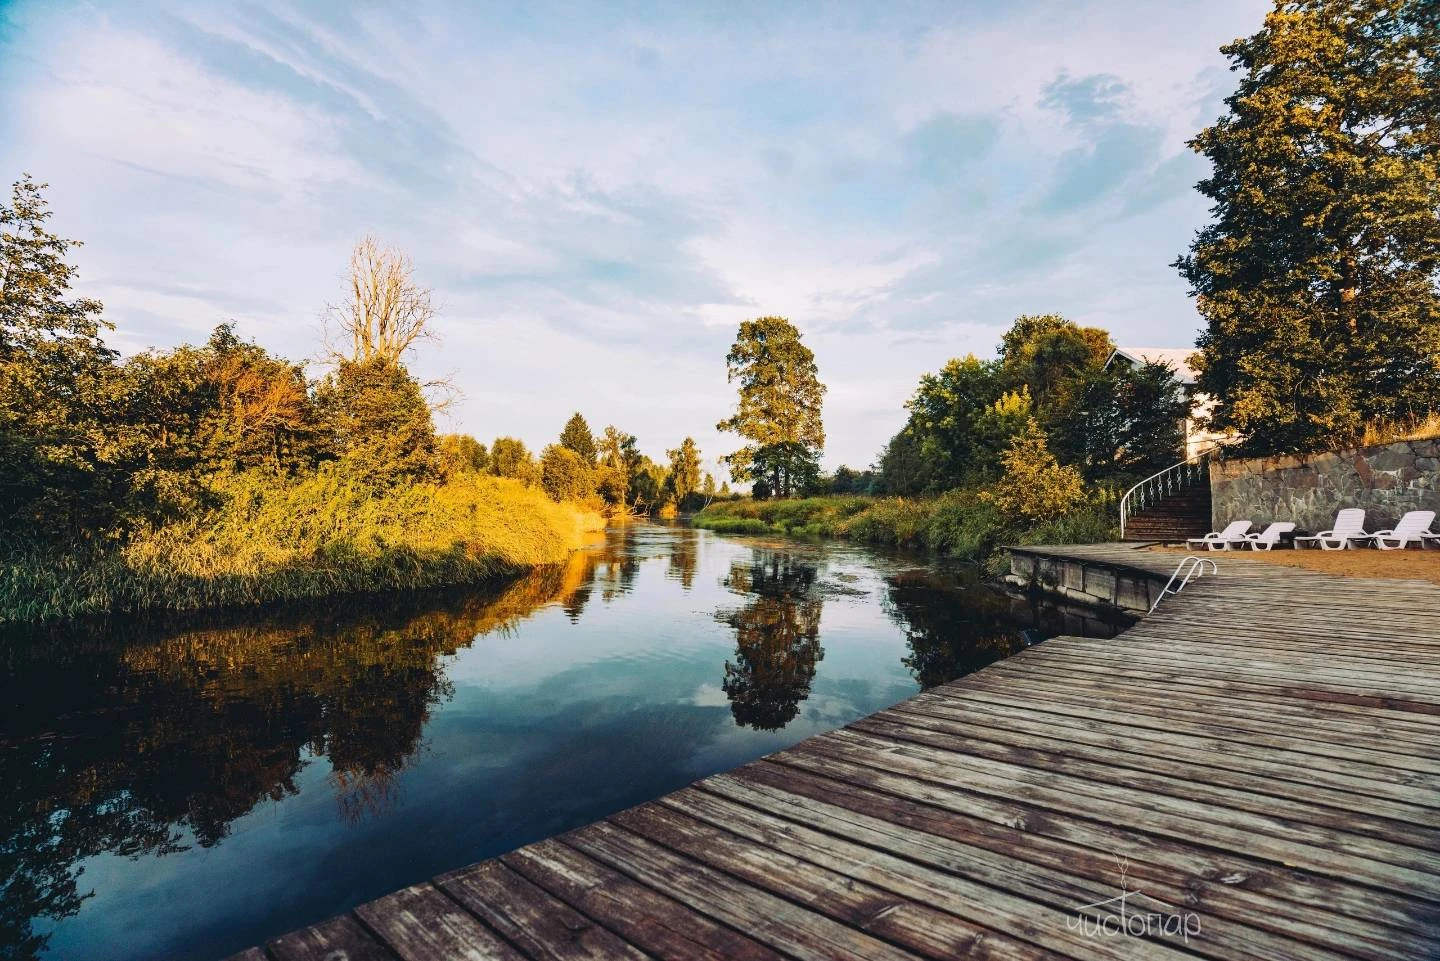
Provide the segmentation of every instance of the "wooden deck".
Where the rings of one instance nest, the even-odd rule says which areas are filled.
[[[433,879],[236,956],[243,961],[622,958],[801,959],[1016,958],[1426,958],[1440,956],[1440,605],[1434,584],[1339,578],[1219,554],[1220,569],[1114,640],[1054,638],[1000,663],[823,736],[581,829]],[[1168,573],[1178,558],[1109,545],[1051,550]]]

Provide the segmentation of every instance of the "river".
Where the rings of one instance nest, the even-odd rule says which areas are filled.
[[[0,957],[213,959],[444,871],[575,827],[844,724],[1059,633],[1112,634],[1121,627],[1070,609],[1005,597],[983,586],[968,568],[949,569],[845,545],[726,537],[681,526],[639,524],[613,529],[562,568],[540,570],[498,588],[329,601],[260,612],[122,619],[5,632],[0,638],[0,885]]]

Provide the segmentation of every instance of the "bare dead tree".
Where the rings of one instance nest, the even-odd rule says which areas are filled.
[[[434,341],[438,339],[430,324],[437,315],[430,289],[419,285],[413,278],[413,260],[399,248],[383,245],[369,234],[356,243],[346,274],[347,296],[343,303],[329,306],[325,318],[324,343],[327,363],[379,361],[399,364],[404,354],[419,340]],[[451,376],[420,383],[432,414],[444,414],[462,397]]]
[[[405,352],[418,340],[433,340],[435,336],[430,325],[436,314],[429,290],[413,280],[413,263],[408,255],[394,247],[383,246],[372,236],[367,235],[356,246],[351,256],[347,278],[347,298],[342,304],[330,306],[327,317],[327,349],[332,359],[359,362],[378,360],[398,363]]]

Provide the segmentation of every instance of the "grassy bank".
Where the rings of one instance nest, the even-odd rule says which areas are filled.
[[[837,496],[768,501],[740,500],[713,504],[694,517],[694,526],[722,533],[831,537],[927,551],[939,556],[971,559],[991,567],[1003,560],[998,549],[1005,544],[1087,543],[1118,539],[1115,504],[1099,493],[1060,519],[1030,523],[1008,517],[973,491],[955,491],[932,498]]]
[[[188,520],[137,533],[125,543],[71,548],[9,546],[0,575],[0,621],[28,621],[96,613],[157,609],[188,610],[272,602],[347,593],[423,588],[478,583],[541,565],[559,563],[580,544],[585,533],[604,525],[600,516],[569,504],[559,504],[517,481],[465,473],[438,484],[416,483],[379,492],[327,468],[291,482],[260,471],[213,478],[217,506]]]

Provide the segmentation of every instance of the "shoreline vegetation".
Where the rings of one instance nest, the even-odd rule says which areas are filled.
[[[252,606],[326,596],[474,585],[565,561],[606,518],[684,500],[701,484],[698,452],[689,438],[670,457],[683,468],[680,482],[636,450],[634,437],[609,429],[598,448],[577,413],[560,440],[536,457],[517,438],[500,436],[488,447],[467,434],[437,434],[433,415],[455,396],[446,383],[421,384],[405,361],[415,343],[435,339],[430,291],[415,282],[409,257],[368,237],[356,244],[349,266],[346,299],[328,312],[320,376],[239,336],[231,323],[219,325],[204,344],[147,350],[124,358],[104,340],[111,329],[99,301],[72,296],[71,242],[48,231],[44,186],[25,177],[14,185],[10,204],[0,203],[0,549],[0,624],[50,621],[94,615]],[[604,460],[605,442],[615,447],[615,464]]]
[[[693,525],[720,533],[829,537],[973,561],[990,573],[1000,570],[1003,544],[1096,542],[1118,538],[1117,497],[1129,484],[1183,457],[1184,424],[1193,402],[1166,364],[1110,365],[1115,346],[1108,331],[1049,314],[1019,316],[1003,335],[995,358],[959,357],[921,378],[907,404],[905,424],[877,454],[874,466],[863,471],[844,466],[825,476],[817,464],[824,435],[819,423],[817,386],[787,399],[788,384],[814,378],[813,359],[780,317],[757,320],[763,351],[745,344],[746,327],[730,356],[731,379],[740,381],[740,412],[769,411],[780,415],[740,423],[740,433],[753,443],[729,459],[735,478],[753,483],[750,499],[715,499],[693,517]],[[788,367],[799,367],[804,377],[787,377]],[[729,430],[740,415],[718,426]]]
[[[1114,497],[1104,489],[1090,492],[1085,502],[1054,518],[1039,521],[1004,512],[977,490],[958,490],[931,497],[832,495],[786,500],[738,500],[713,503],[691,519],[695,527],[723,534],[783,536],[842,539],[864,544],[919,550],[938,558],[974,561],[988,574],[999,574],[1005,565],[1003,546],[1050,543],[1093,543],[1119,539]]]
[[[330,596],[483,584],[545,566],[562,565],[606,519],[583,505],[557,502],[521,481],[467,472],[381,492],[325,467],[306,477],[287,479],[257,471],[212,477],[207,485],[220,502],[210,510],[171,523],[137,531],[123,541],[68,546],[37,544],[13,546],[0,573],[0,623],[50,620],[90,615],[255,606]]]

